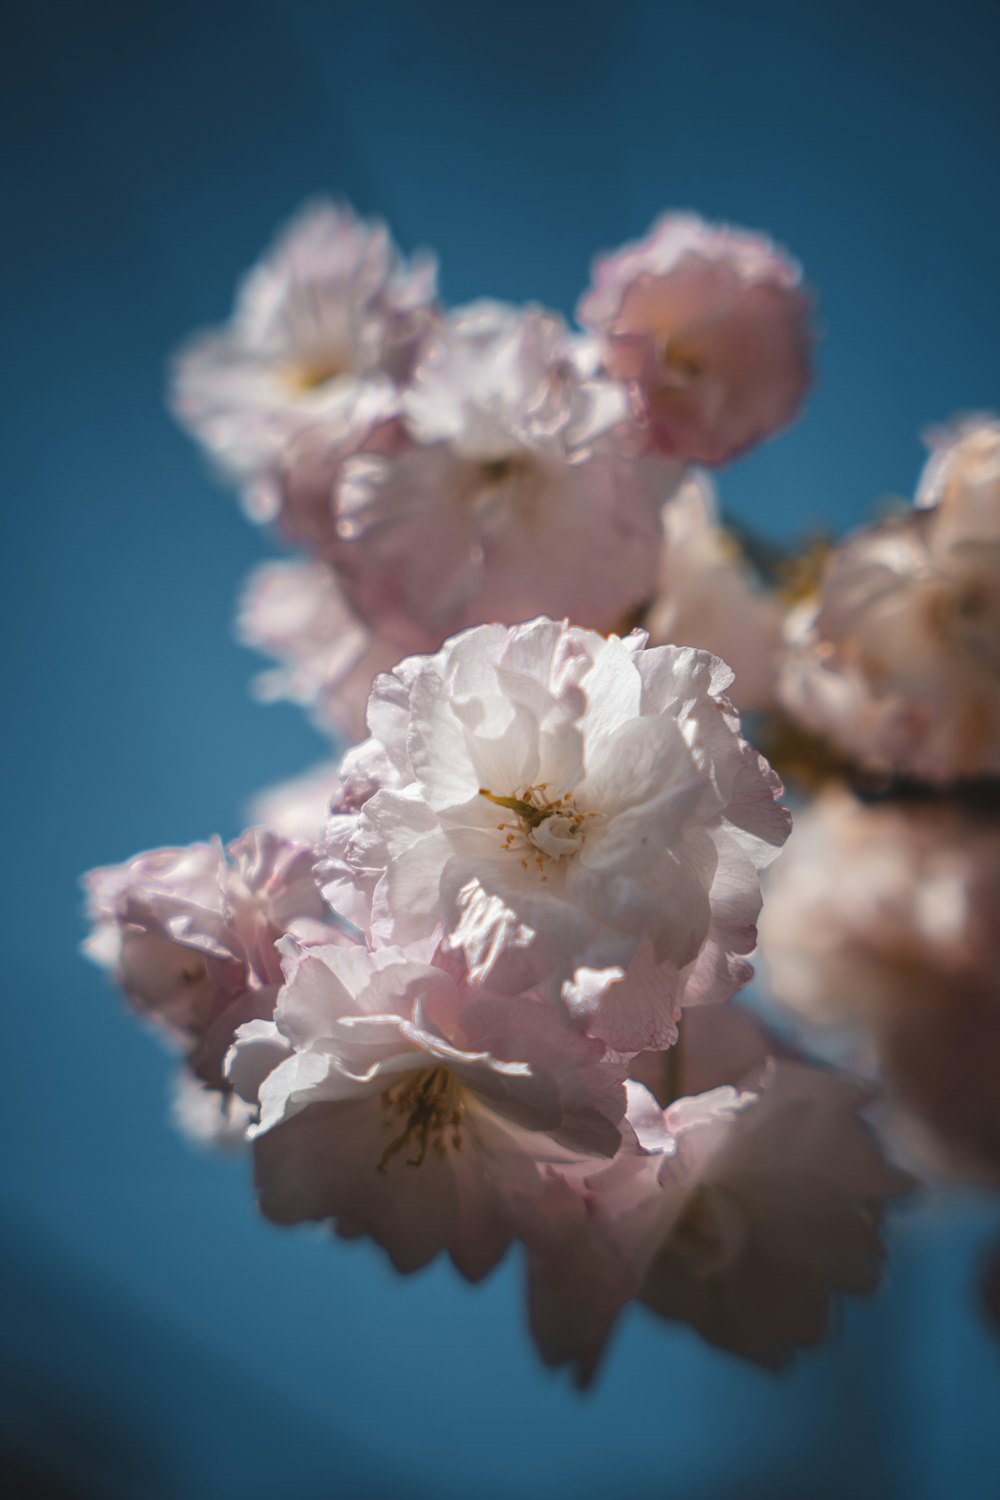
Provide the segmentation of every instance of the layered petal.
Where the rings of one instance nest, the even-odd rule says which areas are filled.
[[[811,357],[810,304],[801,287],[800,268],[768,240],[742,231],[710,225],[691,214],[659,218],[645,239],[597,260],[590,287],[578,306],[578,320],[598,336],[606,371],[633,384],[641,396],[654,444],[662,452],[705,465],[720,465],[791,422],[809,385]]]
[[[329,821],[318,870],[330,903],[378,943],[414,942],[441,928],[446,947],[461,953],[476,982],[513,992],[542,985],[609,1043],[625,1050],[668,1044],[689,984],[691,1000],[722,999],[747,979],[759,901],[758,872],[778,850],[789,828],[776,776],[740,736],[737,716],[723,693],[732,676],[719,660],[689,648],[644,648],[644,636],[606,638],[544,619],[514,628],[483,627],[453,638],[433,657],[413,658],[375,684],[369,716],[373,737],[350,758],[365,782],[364,800]],[[615,995],[602,1021],[595,1019],[607,993]],[[644,943],[639,969],[626,977]]]

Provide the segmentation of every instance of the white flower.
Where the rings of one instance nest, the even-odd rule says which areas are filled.
[[[371,738],[345,759],[344,776],[377,788],[357,811],[330,819],[319,873],[331,905],[379,943],[426,940],[440,925],[452,950],[461,950],[474,980],[511,992],[542,985],[615,1046],[632,1050],[669,1044],[680,1004],[728,997],[748,976],[760,901],[758,875],[787,835],[788,813],[776,803],[781,783],[740,736],[736,715],[723,695],[733,675],[717,658],[688,648],[645,648],[641,632],[621,640],[540,619],[519,627],[482,626],[450,640],[435,657],[413,657],[376,682],[369,708]]]
[[[423,259],[410,268],[401,261],[382,224],[359,220],[349,208],[321,200],[303,209],[283,231],[272,249],[241,283],[229,326],[197,337],[180,353],[174,375],[174,407],[177,415],[228,473],[240,479],[253,478],[293,434],[320,421],[343,425],[345,436],[353,432],[355,406],[369,398],[371,389],[407,375],[417,345],[431,318],[435,272],[433,263]]]
[[[430,650],[457,629],[493,620],[519,621],[543,612],[597,628],[613,628],[654,592],[661,501],[677,480],[676,464],[639,455],[624,385],[589,373],[584,356],[553,314],[480,302],[455,314],[429,339],[401,401],[408,443],[350,457],[342,465],[333,492],[334,529],[328,552],[359,615],[388,633],[397,618],[423,626]]]
[[[781,620],[778,601],[755,582],[735,540],[720,526],[714,488],[707,474],[691,473],[677,492],[663,507],[662,517],[664,534],[656,596],[644,621],[653,644],[668,643],[700,647],[724,659],[736,676],[729,695],[741,711],[758,711],[773,706],[776,691]]]
[[[788,622],[781,694],[786,707],[813,731],[829,737],[841,752],[865,767],[935,782],[1000,774],[1000,422],[981,419],[958,427],[932,459],[923,477],[916,509],[860,531],[838,548],[828,565],[818,600],[795,611]]]
[[[344,946],[303,950],[291,942],[284,945],[287,979],[270,1026],[256,1022],[239,1033],[229,1059],[229,1075],[239,1092],[259,1102],[260,1122],[249,1130],[255,1145],[256,1179],[264,1212],[279,1224],[332,1218],[343,1235],[368,1234],[387,1251],[398,1271],[413,1271],[445,1249],[463,1275],[476,1281],[491,1269],[520,1229],[531,1234],[531,1200],[543,1196],[550,1163],[614,1155],[625,1105],[624,1066],[535,995],[497,996],[468,988],[460,971],[428,963],[420,952]]]

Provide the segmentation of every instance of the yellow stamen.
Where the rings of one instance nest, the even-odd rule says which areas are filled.
[[[555,806],[537,807],[519,798],[499,796],[484,788],[479,788],[479,794],[495,805],[506,808],[514,812],[532,829],[536,828],[555,811]]]
[[[391,1159],[413,1141],[418,1154],[407,1158],[407,1165],[420,1166],[426,1159],[429,1148],[442,1157],[446,1153],[448,1139],[455,1150],[461,1149],[463,1107],[460,1088],[449,1069],[438,1066],[410,1076],[403,1083],[390,1088],[383,1094],[383,1105],[387,1115],[387,1123],[403,1114],[407,1116],[404,1129],[385,1147],[376,1169],[383,1174],[387,1172]]]

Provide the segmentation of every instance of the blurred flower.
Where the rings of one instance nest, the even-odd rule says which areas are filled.
[[[770,986],[779,1002],[815,1023],[850,1023],[872,1038],[894,1096],[923,1119],[952,1148],[954,1161],[1000,1172],[1000,987],[994,957],[996,915],[1000,907],[1000,818],[994,808],[939,802],[860,803],[842,790],[829,791],[799,817],[784,861],[769,883],[760,929],[761,949]]]
[[[586,1215],[575,1219],[563,1206],[568,1238],[531,1257],[529,1298],[533,1333],[545,1363],[573,1365],[580,1384],[588,1384],[618,1316],[629,1299],[637,1299],[664,1318],[689,1324],[715,1344],[766,1367],[779,1367],[800,1347],[816,1344],[825,1334],[833,1292],[869,1293],[878,1285],[883,1255],[877,1224],[886,1201],[909,1188],[911,1179],[889,1166],[860,1112],[871,1097],[865,1089],[844,1077],[788,1060],[767,1059],[763,1038],[758,1038],[758,1066],[734,1086],[723,1071],[710,1091],[676,1099],[662,1112],[640,1085],[630,1085],[628,1121],[634,1124],[639,1151],[620,1155],[608,1168],[572,1167],[561,1172],[569,1191],[586,1202]],[[723,1034],[737,1019],[731,1006],[686,1016],[684,1037],[700,1038],[702,1073],[715,1052],[730,1054]]]
[[[958,419],[948,426],[932,429],[927,437],[931,453],[918,484],[916,504],[921,507],[937,507],[942,514],[939,529],[944,530],[951,520],[964,532],[970,524],[987,531],[996,524],[996,514],[1000,504],[1000,418],[986,413]]]
[[[956,428],[933,457],[922,480],[917,509],[857,532],[837,549],[828,564],[817,600],[794,611],[787,625],[787,655],[781,683],[782,698],[789,710],[862,766],[935,782],[1000,774],[1000,423],[983,419]]]
[[[330,819],[318,872],[332,907],[379,943],[420,941],[443,924],[448,946],[463,953],[474,980],[511,993],[541,985],[589,1023],[590,1030],[623,1050],[670,1045],[679,1005],[725,998],[749,978],[760,901],[758,875],[787,836],[788,813],[776,803],[781,783],[739,735],[738,719],[723,694],[732,678],[728,668],[705,652],[667,647],[645,650],[642,632],[620,640],[540,619],[519,627],[484,626],[455,637],[434,657],[413,657],[376,682],[369,708],[370,738],[344,759],[344,781],[365,783],[364,805]]]
[[[309,710],[319,725],[333,735],[354,742],[364,733],[366,706],[375,675],[392,667],[405,648],[374,633],[358,619],[344,597],[334,571],[321,561],[284,560],[260,565],[249,576],[239,606],[235,632],[243,643],[277,659],[280,665],[257,676],[254,690],[263,701],[289,700]]]
[[[401,260],[382,223],[359,220],[349,208],[321,200],[305,207],[282,232],[272,249],[242,281],[228,327],[198,336],[179,354],[174,371],[173,407],[177,416],[229,474],[241,480],[252,479],[291,436],[318,421],[341,423],[350,432],[356,405],[372,395],[372,386],[407,377],[417,347],[433,315],[435,266],[426,258],[409,265]]]
[[[736,677],[728,695],[742,712],[763,710],[774,705],[781,634],[781,616],[777,600],[756,582],[736,540],[720,526],[713,484],[706,474],[692,473],[662,509],[664,535],[656,596],[644,620],[652,645],[667,643],[699,647],[721,657],[732,669]]]
[[[620,1142],[618,1125],[625,1108],[624,1065],[534,995],[498,996],[467,987],[459,970],[439,967],[397,949],[284,945],[287,977],[270,1029],[256,1022],[237,1036],[229,1069],[236,1086],[259,1100],[260,1123],[251,1128],[262,1209],[277,1224],[332,1218],[345,1236],[368,1235],[384,1248],[399,1272],[414,1272],[444,1250],[467,1279],[477,1281],[498,1262],[529,1209],[519,1202],[544,1194],[547,1162],[579,1152],[610,1158]]]
[[[341,785],[338,762],[326,760],[294,778],[264,789],[253,798],[248,808],[248,823],[267,828],[284,838],[311,847],[323,831],[334,797],[339,793]]]
[[[480,302],[451,316],[428,340],[401,401],[407,443],[383,439],[342,463],[333,492],[334,525],[327,551],[359,616],[388,634],[421,626],[428,651],[457,629],[494,620],[517,622],[543,612],[589,626],[611,628],[653,592],[660,506],[676,479],[675,465],[639,455],[623,386],[591,375],[556,315]]]
[[[174,1075],[170,1104],[170,1113],[173,1126],[195,1146],[235,1152],[245,1147],[247,1130],[255,1115],[255,1110],[230,1090],[207,1085],[181,1067]]]
[[[647,237],[595,262],[592,285],[579,304],[578,321],[600,336],[607,372],[638,385],[646,409],[653,441],[660,450],[688,461],[711,465],[722,464],[793,421],[810,380],[810,302],[801,287],[801,270],[766,238],[708,224],[694,215],[666,215],[656,222]]]
[[[94,870],[86,879],[93,932],[86,945],[87,954],[111,973],[133,1006],[179,1044],[194,1078],[214,1089],[225,1089],[221,1066],[237,1027],[246,1021],[271,1016],[282,977],[275,941],[284,933],[296,932],[305,940],[338,941],[312,877],[312,850],[256,828],[224,849],[219,841],[140,854],[123,865]]]
[[[344,410],[323,415],[288,438],[256,475],[245,496],[254,520],[275,524],[287,540],[330,562],[334,537],[336,491],[346,462],[358,454],[389,454],[405,446],[407,440],[400,419],[400,398],[397,388],[385,382],[371,381],[362,387]]]

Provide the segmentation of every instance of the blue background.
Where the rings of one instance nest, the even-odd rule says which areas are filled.
[[[917,432],[958,409],[1000,405],[998,14],[995,4],[705,3],[502,4],[408,3],[35,3],[7,14],[3,38],[2,415],[8,718],[3,806],[7,998],[1,1088],[4,1298],[2,1458],[11,1494],[116,1497],[571,1497],[632,1493],[681,1499],[998,1495],[1000,1348],[976,1323],[974,1271],[997,1214],[970,1196],[908,1212],[894,1228],[894,1263],[884,1293],[847,1311],[832,1345],[775,1381],[703,1347],[686,1331],[628,1318],[595,1393],[583,1400],[536,1367],[524,1333],[516,1263],[474,1292],[441,1267],[403,1283],[368,1249],[270,1229],[256,1218],[244,1162],[196,1155],[164,1123],[168,1061],[80,956],[79,871],[153,845],[237,832],[248,796],[320,757],[323,745],[293,708],[258,708],[245,691],[254,663],[230,638],[232,606],[241,577],[267,550],[164,413],[164,356],[186,332],[227,315],[234,280],[303,197],[327,188],[387,217],[405,248],[431,243],[441,254],[445,295],[537,298],[571,312],[593,252],[640,233],[660,208],[677,205],[769,230],[801,257],[822,301],[820,381],[802,425],[723,476],[723,501],[737,516],[776,535],[860,520],[878,497],[911,491],[921,458]]]

